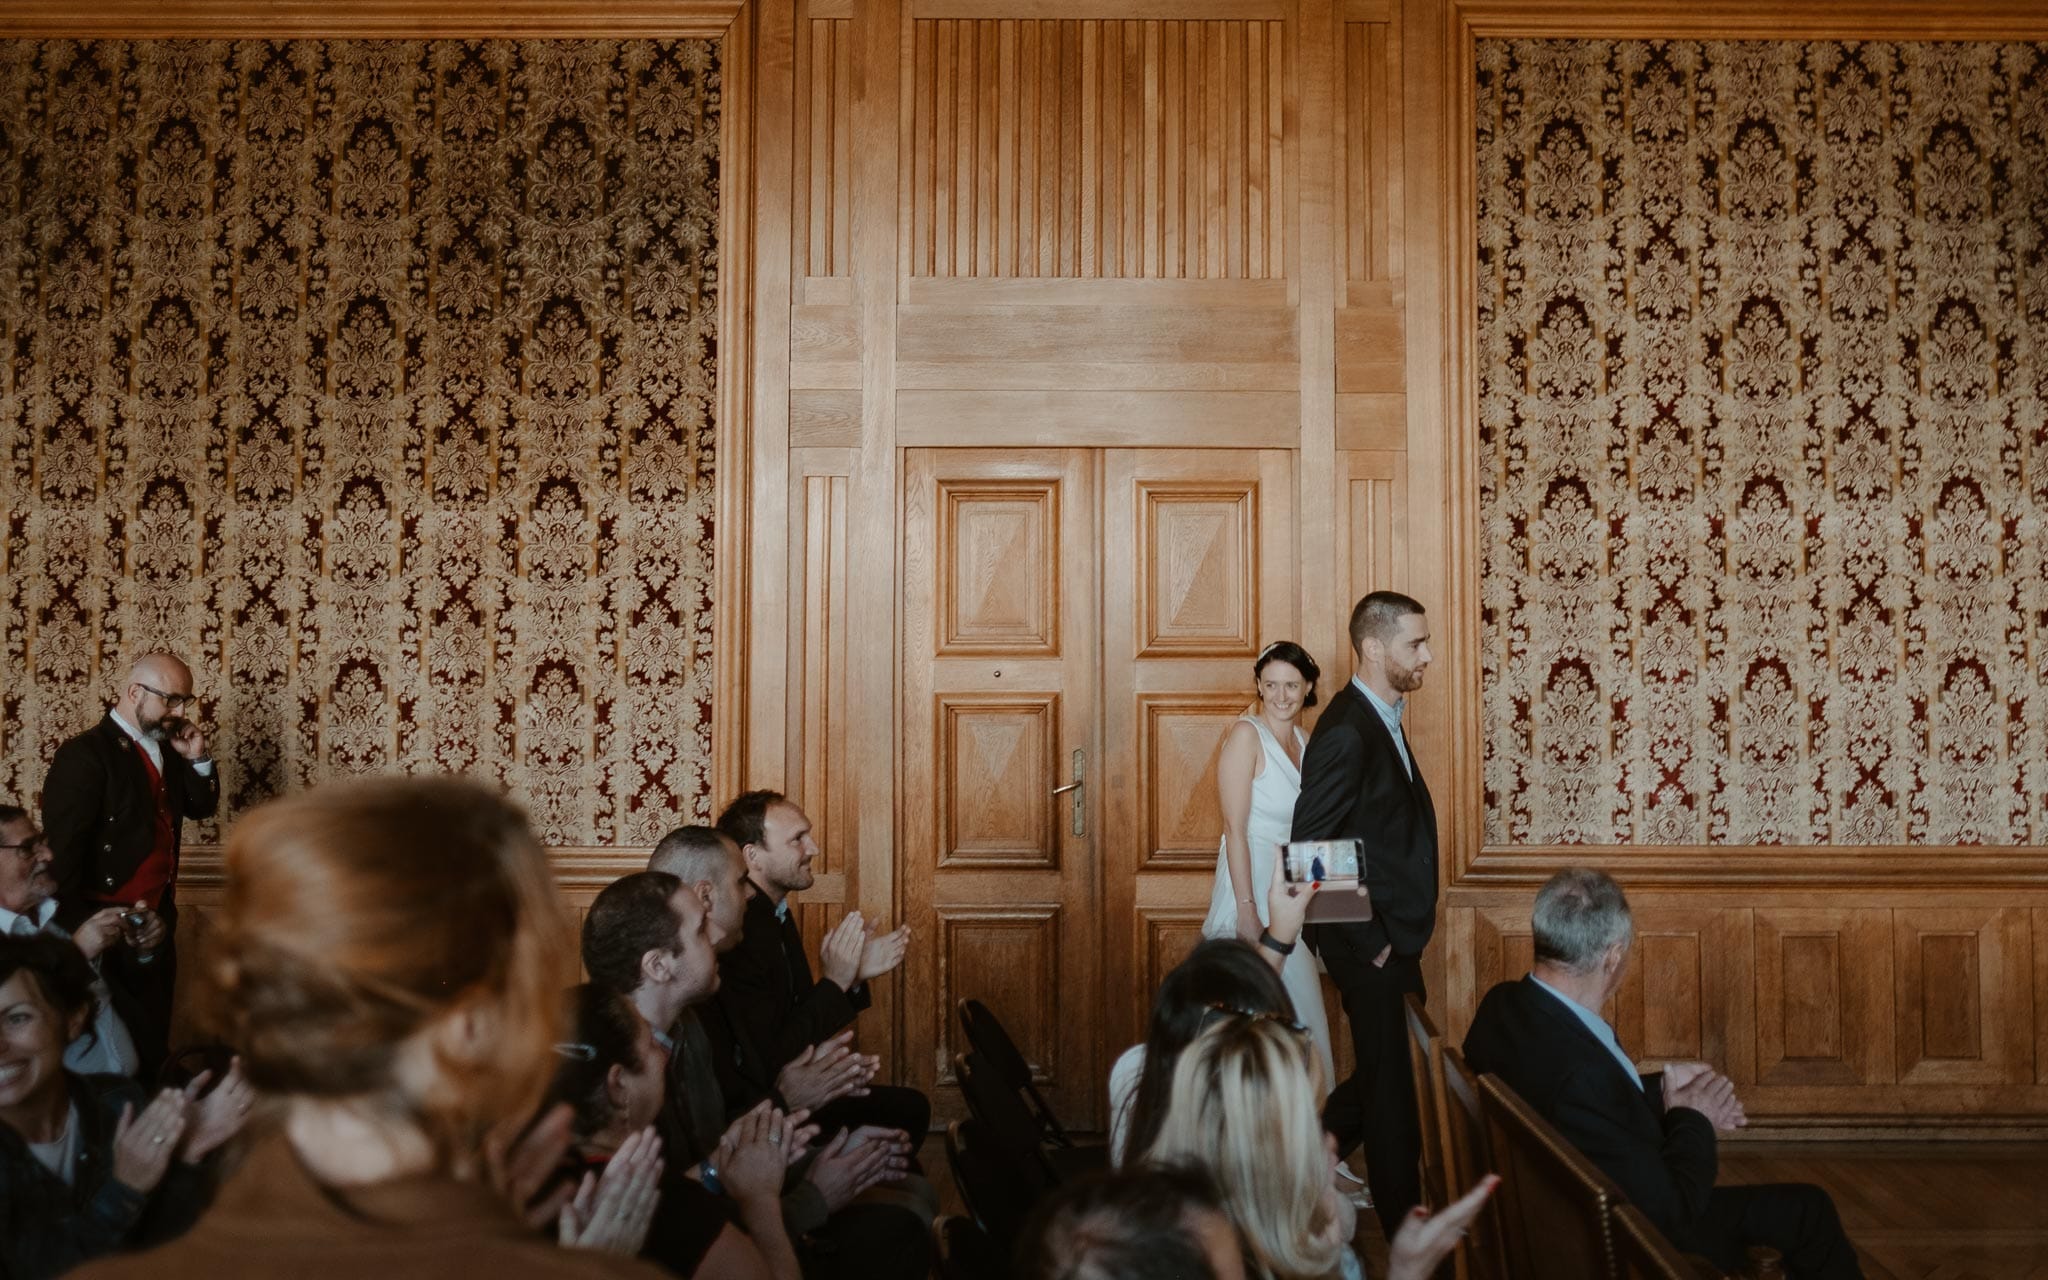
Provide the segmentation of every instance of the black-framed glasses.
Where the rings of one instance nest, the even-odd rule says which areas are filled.
[[[1241,1019],[1249,1023],[1268,1021],[1274,1022],[1301,1036],[1310,1036],[1310,1030],[1304,1023],[1276,1012],[1255,1012],[1217,1002],[1207,1005],[1203,1018],[1203,1030],[1223,1018]]]
[[[23,855],[29,855],[46,844],[46,834],[40,831],[36,831],[30,835],[26,841],[14,844],[0,844],[0,851],[10,851]]]
[[[177,711],[194,705],[197,699],[195,694],[171,694],[137,680],[138,685],[164,702],[170,710]]]

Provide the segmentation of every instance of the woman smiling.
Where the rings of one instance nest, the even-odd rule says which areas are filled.
[[[20,1280],[56,1275],[92,1257],[167,1239],[190,1224],[205,1200],[205,1177],[198,1163],[240,1126],[248,1094],[235,1075],[201,1102],[170,1088],[150,1100],[134,1082],[118,1076],[76,1076],[61,1066],[65,1047],[91,1023],[95,1012],[94,975],[82,954],[68,940],[47,935],[0,938],[0,1272]]]

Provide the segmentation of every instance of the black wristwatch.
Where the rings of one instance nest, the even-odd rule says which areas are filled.
[[[1283,958],[1291,955],[1298,943],[1282,943],[1271,934],[1269,930],[1263,929],[1258,939],[1259,945],[1272,951]]]

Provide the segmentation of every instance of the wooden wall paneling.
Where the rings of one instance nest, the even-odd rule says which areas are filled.
[[[320,0],[316,3],[269,0],[185,0],[173,5],[154,0],[98,0],[88,5],[47,0],[15,0],[0,12],[0,39],[30,38],[131,39],[315,39],[552,38],[597,37],[616,39],[716,38],[727,34],[742,0],[449,0],[426,6],[411,0]]]
[[[1147,978],[1150,919],[1206,909],[1222,827],[1213,774],[1222,741],[1235,718],[1252,704],[1251,663],[1266,642],[1297,634],[1294,459],[1290,451],[1128,449],[1106,452],[1102,469],[1103,525],[1101,657],[1103,823],[1096,845],[1104,870],[1104,922],[1111,935],[1141,939],[1130,952],[1110,947],[1109,1006],[1104,1012],[1110,1046],[1139,1039],[1153,990]]]
[[[2035,1047],[2035,1084],[2048,1084],[2048,907],[2035,907],[2030,911],[2032,951],[2034,964],[2033,984]]]
[[[1896,1077],[1893,1055],[1893,952],[1890,911],[1864,908],[1760,908],[1755,911],[1756,1080],[1763,1085],[1890,1085]]]
[[[1286,447],[1294,444],[1294,395],[1283,392],[1227,392],[1219,393],[1079,391],[967,391],[910,389],[896,396],[898,438],[904,446],[991,446],[1015,440],[1060,447],[1142,446],[1168,437],[1187,447]]]
[[[1233,282],[1208,286],[1200,298],[1147,300],[1124,293],[1054,302],[907,303],[899,313],[899,387],[916,390],[997,391],[1031,389],[1086,391],[1294,392],[1298,382],[1294,312],[1265,288],[1246,288]],[[1292,423],[1285,419],[1262,425],[1269,434],[1287,433]],[[1274,401],[1253,402],[1261,413],[1278,413]],[[1178,438],[1164,429],[1160,440]],[[1198,423],[1206,413],[1188,415]]]
[[[966,995],[986,1000],[1052,1081],[1057,1106],[1082,1118],[1099,1113],[1096,1028],[1087,994],[1098,989],[1098,867],[1092,855],[1101,778],[1095,717],[1096,495],[1093,459],[1081,450],[907,450],[903,504],[902,808],[895,849],[902,908],[916,935],[937,945],[912,947],[904,977],[907,1078],[927,1088],[950,1078],[954,1002]],[[1022,999],[1015,972],[997,978],[1025,917],[1055,942],[1056,979],[1068,1002],[1053,1007],[1039,994]],[[1083,753],[1083,831],[1072,829],[1072,795],[1052,795],[1072,779],[1075,753]],[[934,1098],[941,1115],[959,1114],[957,1094]],[[983,922],[959,933],[957,919]]]
[[[752,149],[752,287],[748,338],[753,355],[746,445],[748,496],[745,513],[746,627],[748,713],[743,721],[719,720],[745,737],[744,778],[734,780],[736,787],[784,787],[791,784],[783,714],[753,714],[752,708],[767,698],[767,709],[783,707],[790,660],[790,525],[788,521],[793,277],[792,193],[797,90],[794,80],[795,8],[768,4],[754,11]]]
[[[1302,0],[1284,36],[1295,73],[1287,81],[1281,104],[1287,204],[1284,215],[1290,227],[1288,271],[1298,297],[1300,404],[1298,576],[1300,638],[1317,657],[1325,674],[1325,691],[1333,690],[1351,674],[1349,642],[1325,647],[1316,640],[1340,631],[1352,601],[1335,600],[1328,584],[1336,582],[1346,553],[1343,537],[1320,532],[1340,529],[1344,482],[1337,448],[1335,394],[1335,318],[1341,274],[1338,177],[1339,75],[1335,46],[1341,35],[1341,14],[1332,0]]]
[[[1408,470],[1406,452],[1389,450],[1346,450],[1337,454],[1337,525],[1345,534],[1336,540],[1334,581],[1340,585],[1325,635],[1315,640],[1329,649],[1330,660],[1323,660],[1326,671],[1350,667],[1349,608],[1361,597],[1376,589],[1409,590],[1408,544],[1411,522],[1407,499]],[[1419,706],[1432,701],[1428,683],[1416,696]],[[1446,810],[1440,805],[1440,823]]]
[[[847,605],[850,582],[849,549],[850,478],[858,457],[852,448],[792,449],[788,519],[800,536],[792,538],[787,572],[790,661],[783,709],[788,756],[785,766],[790,794],[803,805],[812,822],[820,853],[814,868],[818,882],[800,899],[804,906],[834,905],[833,919],[857,898],[859,841],[849,755],[848,660]],[[826,918],[822,912],[806,924]]]
[[[2028,914],[2024,908],[1899,907],[1891,913],[1896,991],[1895,1040],[1898,1083],[1939,1087],[2030,1082],[2033,1078],[2033,959]]]
[[[1283,174],[1276,171],[1272,113],[1284,67],[1280,21],[1245,17],[1144,20],[1129,15],[936,17],[920,12],[909,45],[914,91],[908,104],[910,272],[912,276],[1257,279],[1280,277],[1286,244],[1278,229]]]
[[[1742,1086],[1755,1080],[1755,985],[1752,970],[1752,917],[1747,909],[1694,906],[1663,906],[1644,903],[1634,908],[1636,938],[1628,970],[1613,1003],[1613,1024],[1621,1043],[1640,1061],[1706,1061]]]
[[[714,519],[712,806],[741,790],[747,762],[746,727],[750,688],[744,637],[749,623],[748,578],[752,462],[749,447],[755,362],[754,327],[750,322],[756,238],[754,219],[757,5],[744,5],[727,31],[721,52],[722,87],[719,230],[721,282],[718,317],[718,360],[715,459],[717,490]]]
[[[905,14],[901,0],[855,0],[852,8],[853,114],[852,262],[861,338],[861,435],[848,532],[851,563],[861,566],[849,589],[849,716],[861,727],[862,749],[854,754],[851,766],[859,844],[857,905],[871,922],[892,923],[908,914],[896,862],[898,784],[897,619],[901,535],[894,389],[899,240],[897,212],[900,186],[898,133]],[[915,1008],[907,981],[880,984],[871,1021],[890,1033],[889,1064],[915,1076],[921,1064],[902,1061],[906,1008]],[[936,941],[928,928],[919,936]]]
[[[792,143],[792,272],[797,278],[850,276],[852,137],[851,84],[852,69],[851,22],[847,17],[820,17],[811,6],[805,8],[796,30],[793,77],[801,104]]]

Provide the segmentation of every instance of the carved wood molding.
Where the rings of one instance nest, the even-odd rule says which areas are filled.
[[[1460,38],[1449,51],[1480,37],[1593,37],[1608,38],[1679,37],[1724,40],[1775,39],[1970,40],[2033,39],[2048,31],[2048,13],[2034,0],[1834,0],[1806,0],[1791,5],[1780,0],[1717,0],[1704,4],[1675,0],[1594,0],[1562,4],[1554,0],[1453,0],[1450,13]]]
[[[528,38],[596,37],[617,38],[715,38],[723,35],[741,8],[740,0],[440,0],[180,0],[97,0],[83,5],[72,0],[15,0],[0,10],[0,38],[248,38],[409,39],[461,37]]]
[[[547,858],[560,890],[595,892],[622,877],[647,870],[647,851],[638,847],[565,846],[547,848]],[[180,892],[196,891],[203,894],[224,889],[227,881],[223,847],[216,844],[185,846],[181,853],[177,882]]]
[[[2048,890],[2048,849],[2035,847],[1787,846],[1682,846],[1534,845],[1482,848],[1455,877],[1454,885],[1468,888],[1529,887],[1540,885],[1561,866],[1593,866],[1623,877],[1630,888],[1705,888],[1753,887],[1783,889],[1835,887],[1938,888],[1947,891],[2008,888]]]

